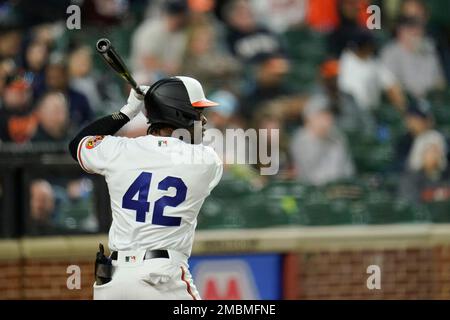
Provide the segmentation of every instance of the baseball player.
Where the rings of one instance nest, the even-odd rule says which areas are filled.
[[[193,133],[194,124],[201,123],[200,128],[207,122],[202,112],[204,108],[218,105],[206,99],[201,84],[193,78],[179,76],[160,80],[150,87],[144,86],[139,87],[146,96],[139,95],[132,89],[125,105],[117,113],[101,118],[82,129],[70,143],[69,148],[72,156],[86,172],[105,176],[109,191],[113,218],[109,233],[109,247],[112,253],[108,258],[104,256],[102,248],[97,255],[96,278],[94,285],[94,299],[201,299],[188,269],[187,260],[191,254],[198,213],[205,199],[221,178],[223,169],[221,161],[213,149],[195,141],[186,141],[172,136],[175,129],[185,129]],[[150,124],[147,136],[135,138],[115,137],[117,131],[141,111],[145,113]],[[182,154],[198,155],[203,161],[178,161]]]

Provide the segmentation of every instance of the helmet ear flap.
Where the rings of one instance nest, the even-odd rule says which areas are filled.
[[[159,86],[165,82],[165,79],[161,79],[153,84],[146,93],[144,97],[144,103],[145,115],[148,119],[149,112],[150,106],[151,108],[151,104],[150,100],[153,93]]]

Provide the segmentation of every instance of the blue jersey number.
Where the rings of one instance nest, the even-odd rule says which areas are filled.
[[[180,178],[169,176],[159,182],[158,189],[166,191],[172,187],[176,189],[176,193],[174,197],[167,196],[163,196],[155,202],[153,213],[152,224],[164,226],[179,226],[181,223],[181,217],[174,217],[164,216],[164,210],[166,206],[175,207],[182,203],[186,198],[187,188],[184,182]],[[141,222],[145,222],[146,214],[149,210],[150,204],[147,200],[152,177],[152,173],[142,172],[136,179],[127,190],[122,199],[122,208],[136,211],[136,221]],[[138,197],[138,201],[133,199],[137,193]]]

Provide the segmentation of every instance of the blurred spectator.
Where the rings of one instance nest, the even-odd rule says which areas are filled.
[[[63,94],[55,92],[50,92],[43,96],[38,104],[36,113],[39,125],[35,134],[32,138],[32,142],[65,142],[68,138],[69,127],[68,126],[69,114],[67,102]]]
[[[431,164],[426,161],[431,159],[428,159],[425,156],[427,153],[429,145],[437,146],[440,152],[438,153],[442,159],[439,160],[439,169],[445,169],[447,164],[446,157],[446,144],[445,139],[442,134],[435,130],[428,130],[428,131],[421,134],[422,135],[417,136],[413,143],[408,159],[408,170],[413,171],[418,171],[422,169],[431,169],[427,166]],[[437,163],[434,163],[430,166],[434,169],[438,169],[438,167],[435,167]]]
[[[241,61],[248,62],[262,55],[277,53],[282,52],[281,43],[278,37],[265,28],[257,24],[252,8],[248,0],[232,0],[223,7],[223,15],[228,28],[227,41],[228,46],[232,54]]]
[[[240,124],[239,120],[236,116],[236,112],[238,104],[238,100],[236,96],[229,91],[221,89],[210,95],[210,98],[215,100],[219,105],[213,108],[209,108],[206,112],[206,116],[208,120],[206,127],[208,129],[217,129],[224,135],[226,134],[226,129],[233,129],[240,128]],[[221,143],[225,143],[225,141],[215,141],[215,136],[209,136],[210,132],[206,129],[204,140],[204,142],[214,148],[224,162],[225,167],[227,167],[226,158],[233,159],[238,150],[230,150],[219,145],[216,145],[217,142]],[[214,130],[211,132],[215,134]]]
[[[16,69],[19,62],[20,52],[22,41],[23,36],[21,30],[13,23],[10,25],[4,24],[3,17],[1,17],[0,26],[0,95],[1,95],[5,85],[6,79],[14,73]],[[1,106],[1,100],[0,103]]]
[[[66,29],[66,26],[57,22],[53,23],[45,23],[36,25],[32,27],[30,31],[32,40],[34,42],[46,45],[49,48],[53,47],[54,45],[59,46],[55,43],[63,36]]]
[[[236,83],[237,76],[239,75],[240,67],[239,63],[232,57],[224,52],[221,52],[218,46],[216,32],[212,21],[206,20],[207,21],[197,23],[191,28],[188,42],[188,46],[182,69],[182,74],[193,77],[200,81],[204,86],[204,90],[209,91],[219,80],[221,85]]]
[[[9,142],[22,143],[28,141],[36,129],[37,122],[32,109],[32,90],[28,82],[23,77],[10,77],[7,81],[3,95],[3,102],[0,109],[0,141]]]
[[[211,133],[215,134],[215,131],[206,130],[204,139],[204,143],[212,147],[217,153],[222,160],[224,165],[224,175],[239,179],[244,179],[256,187],[261,187],[263,184],[262,177],[256,169],[249,164],[236,164],[236,159],[244,159],[248,154],[250,149],[243,150],[240,148],[226,148],[226,140],[216,141],[214,136],[210,136]],[[238,129],[240,126],[239,120],[235,117],[238,103],[238,99],[231,92],[224,90],[220,90],[211,94],[210,98],[215,100],[220,105],[213,108],[209,108],[206,115],[208,120],[207,129],[219,129],[226,139],[226,129]],[[236,131],[237,141],[245,141],[245,135],[243,131]],[[248,145],[248,148],[253,148],[253,145]],[[220,143],[224,144],[221,147]]]
[[[51,219],[55,209],[55,196],[52,187],[48,181],[41,179],[32,181],[30,185],[30,219],[31,219],[28,233],[31,235],[42,235],[51,234],[55,232]]]
[[[328,37],[328,47],[329,51],[334,57],[339,58],[344,49],[346,48],[351,40],[354,33],[361,28],[365,28],[368,15],[367,14],[366,9],[368,5],[366,0],[340,0],[334,5],[338,6],[338,24],[332,33],[330,33]],[[324,2],[322,1],[314,1],[317,2]]]
[[[80,127],[84,123],[88,122],[92,119],[93,115],[89,102],[85,95],[73,89],[69,84],[69,77],[66,64],[61,61],[51,61],[46,69],[45,80],[45,85],[38,89],[38,98],[42,96],[47,91],[55,91],[63,93],[68,101],[69,105],[70,119],[70,124],[76,128]]]
[[[0,26],[0,61],[4,59],[11,59],[16,61],[19,56],[22,40],[22,34],[20,29],[16,27],[12,27]]]
[[[318,31],[330,31],[339,28],[339,32],[335,35],[340,37],[336,39],[338,44],[346,45],[345,40],[345,29],[349,30],[348,28],[352,29],[356,25],[365,26],[368,14],[367,14],[366,9],[368,4],[366,0],[330,0],[326,1],[320,0],[309,0],[306,20],[309,26]]]
[[[190,10],[197,14],[201,14],[211,12],[214,8],[216,4],[216,0],[188,0],[188,3]]]
[[[300,25],[304,20],[307,12],[308,0],[251,0],[251,4],[258,23],[267,27],[273,32],[279,34],[285,32],[291,27]]]
[[[425,4],[422,0],[403,0],[400,6],[400,10],[399,15],[403,17],[407,17],[416,18],[421,23],[425,26],[428,23],[429,17],[428,11]]]
[[[284,56],[275,54],[261,56],[255,67],[255,82],[251,85],[248,93],[244,95],[240,105],[240,113],[246,121],[251,121],[258,109],[264,104],[275,99],[291,95],[293,93],[286,83],[285,78],[289,71],[289,61]]]
[[[347,93],[340,91],[338,87],[339,65],[339,61],[333,59],[329,59],[322,63],[319,70],[320,76],[319,92],[327,96],[330,102],[330,109],[333,113],[336,119],[336,123],[338,127],[346,132],[356,133],[362,135],[369,136],[374,134],[376,125],[374,117],[369,110],[359,108],[353,96]]]
[[[210,95],[210,98],[217,102],[219,105],[213,108],[209,108],[207,111],[207,115],[208,121],[207,126],[213,128],[220,129],[223,133],[228,128],[232,128],[237,126],[235,116],[238,104],[238,98],[230,92],[225,90],[219,90]]]
[[[413,144],[415,140],[422,135],[433,129],[434,123],[430,104],[421,99],[414,99],[409,103],[405,117],[405,123],[408,131],[399,141],[396,148],[397,157],[396,169],[401,171],[405,170],[405,163],[410,153]]]
[[[185,53],[187,42],[187,27],[189,14],[186,0],[169,0],[164,2],[164,14],[159,18],[145,19],[132,36],[131,59],[134,72],[138,74],[142,74],[146,77],[148,82],[156,81],[160,77],[179,74],[182,64],[182,60]]]
[[[405,173],[400,185],[400,196],[405,199],[413,203],[433,201],[436,198],[435,193],[443,194],[444,187],[448,192],[450,188],[450,176],[446,159],[447,147],[444,139],[442,135],[436,131],[428,131],[416,139],[413,146],[409,160],[409,170]],[[444,192],[448,195],[450,193]]]
[[[340,59],[340,71],[338,79],[338,84],[339,88],[342,92],[352,95],[358,106],[364,110],[371,110],[379,106],[383,90],[387,95],[389,101],[400,110],[404,110],[405,99],[401,88],[394,75],[380,62],[374,57],[375,49],[375,44],[373,36],[367,31],[361,29],[354,33],[349,48],[344,51]]]
[[[342,178],[346,178],[354,174],[354,169],[350,154],[344,137],[334,124],[334,118],[329,108],[329,102],[327,98],[323,96],[313,96],[307,103],[304,109],[303,113],[305,124],[292,138],[290,146],[290,150],[297,173],[297,179],[302,182],[309,183],[316,185],[322,185]]]
[[[58,178],[36,178],[31,181],[30,186],[29,220],[27,234],[32,235],[42,235],[65,234],[75,232],[94,232],[98,231],[98,221],[95,213],[93,197],[93,187],[92,180],[87,178],[81,178],[75,179],[62,176]]]
[[[83,94],[87,98],[92,109],[96,111],[102,111],[102,101],[99,90],[98,82],[92,71],[92,50],[87,46],[82,46],[77,48],[71,52],[68,58],[68,70],[70,81],[70,86],[75,90]]]
[[[52,22],[56,21],[60,19],[67,19],[66,11],[67,7],[74,3],[70,0],[46,0],[44,1],[5,1],[11,4],[11,14],[16,15],[21,24],[28,28],[28,27],[43,23]]]
[[[33,91],[36,91],[45,81],[45,68],[48,61],[49,52],[48,47],[44,42],[40,41],[32,41],[27,47],[25,52],[24,63],[23,67],[24,67],[26,73],[25,76],[30,82],[33,88]]]
[[[258,172],[265,167],[277,168],[279,170],[276,176],[277,178],[288,179],[293,178],[293,171],[290,166],[291,162],[289,156],[289,148],[288,139],[284,128],[282,115],[279,110],[277,103],[266,105],[255,117],[253,127],[258,131],[258,148],[263,148],[262,150],[258,149],[258,162],[256,166]],[[266,183],[268,179],[275,178],[275,176],[261,176],[260,179],[261,183]],[[270,159],[270,163],[263,163],[261,156],[266,154]],[[268,144],[263,146],[261,139],[264,132],[266,133],[265,140]],[[272,141],[272,137],[274,137],[274,131],[278,131],[278,140]],[[275,154],[271,154],[271,152],[276,149],[279,157],[275,158]]]
[[[87,178],[82,178],[80,179],[70,180],[62,191],[64,192],[64,196],[62,196],[60,210],[58,215],[55,220],[56,223],[68,231],[71,230],[94,232],[98,231],[98,221],[94,212],[93,201],[93,187],[92,180]]]
[[[445,85],[445,78],[433,40],[425,35],[425,24],[424,17],[425,13],[413,15],[409,13],[411,15],[401,17],[398,23],[396,38],[383,48],[381,57],[383,62],[386,66],[399,80],[406,92],[416,97],[424,97],[429,92],[435,89],[442,89]]]
[[[13,74],[15,70],[15,66],[14,63],[8,60],[0,60],[0,97],[1,99],[8,78]],[[1,108],[2,102],[0,98],[0,108]]]
[[[105,25],[109,26],[111,25],[120,24],[126,16],[128,12],[129,4],[129,0],[83,0],[82,3],[82,12],[84,13],[83,17],[88,24],[101,25]]]

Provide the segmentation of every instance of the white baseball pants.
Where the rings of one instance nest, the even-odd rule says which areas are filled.
[[[95,282],[93,286],[94,292],[94,300],[124,300],[128,299],[139,300],[201,300],[199,294],[193,282],[192,277],[189,271],[186,256],[172,250],[168,250],[169,254],[169,259],[165,258],[156,258],[144,260],[145,250],[138,250],[136,251],[119,251],[117,260],[112,261],[113,267],[112,280],[104,285],[97,285]]]

